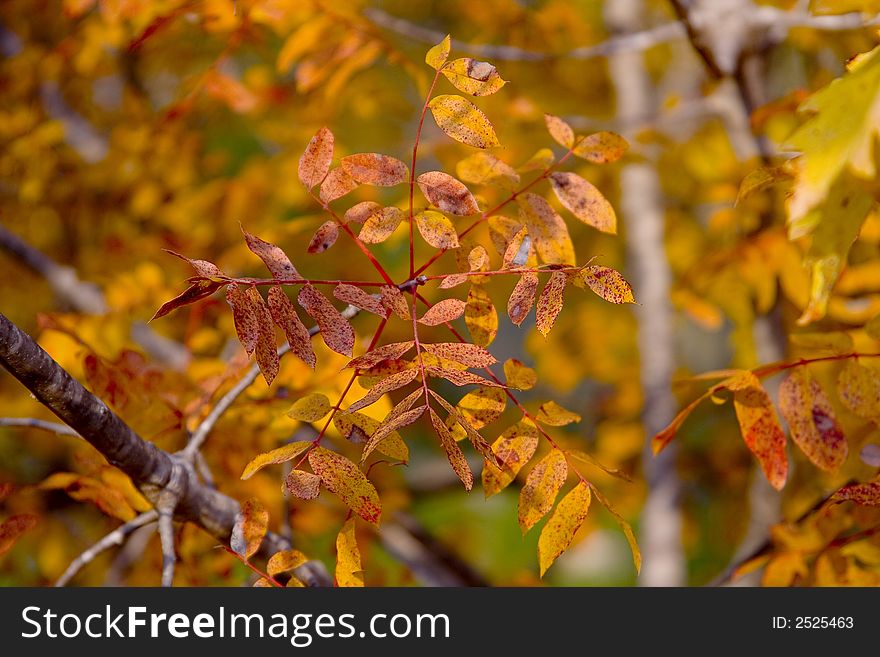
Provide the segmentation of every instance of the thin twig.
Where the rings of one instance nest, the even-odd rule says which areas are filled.
[[[34,418],[0,418],[0,427],[27,427],[40,429],[62,435],[67,435],[77,437],[81,437],[77,432],[66,425],[59,423],[51,422]]]
[[[176,560],[175,548],[174,550],[175,537],[173,523],[173,510],[161,510],[158,516],[158,525],[163,562],[162,563],[161,587],[172,587]]]
[[[127,536],[139,528],[157,520],[159,514],[154,510],[149,510],[113,530],[74,559],[65,571],[56,582],[54,586],[59,587],[66,586],[73,577],[86,565],[95,559],[98,555],[112,547],[122,544]]]

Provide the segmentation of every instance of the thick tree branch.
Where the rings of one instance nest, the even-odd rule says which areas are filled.
[[[237,501],[200,483],[191,463],[179,456],[170,454],[143,440],[99,399],[90,393],[45,352],[33,339],[0,314],[0,363],[44,405],[97,449],[111,463],[127,474],[150,502],[159,507],[161,494],[171,484],[179,494],[175,515],[178,520],[193,522],[227,545],[240,508]],[[297,570],[297,576],[308,584],[317,585],[328,584],[330,580],[320,563],[310,562]],[[290,547],[290,543],[276,534],[268,533],[261,547],[261,553],[266,556]]]

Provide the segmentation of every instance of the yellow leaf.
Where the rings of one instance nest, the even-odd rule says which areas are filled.
[[[540,571],[542,577],[550,566],[570,545],[577,531],[587,517],[591,498],[590,488],[585,482],[579,482],[571,491],[562,498],[541,531],[538,543],[538,552]]]
[[[250,498],[241,505],[241,510],[234,525],[230,539],[230,547],[238,554],[247,559],[254,555],[258,550],[268,528],[269,513],[257,498]]]
[[[440,70],[447,60],[451,49],[451,38],[448,34],[441,42],[429,49],[426,55],[425,62],[431,67],[436,70]]]
[[[873,419],[880,417],[880,375],[874,370],[865,367],[855,360],[847,360],[838,377],[838,389],[841,400],[848,409],[860,418]]]
[[[507,428],[492,445],[492,450],[495,454],[497,461],[504,467],[500,468],[487,460],[484,464],[482,480],[485,496],[488,498],[506,488],[515,478],[519,472],[533,456],[538,445],[539,435],[535,425],[528,421],[523,420]]]
[[[521,390],[528,390],[532,388],[537,381],[537,375],[535,370],[525,365],[519,360],[511,358],[505,361],[504,366],[504,371],[506,382],[509,387]]]
[[[514,169],[494,156],[484,151],[479,151],[458,162],[456,169],[457,175],[466,182],[477,184],[496,184],[511,191],[520,181],[520,177]]]
[[[295,569],[307,562],[308,558],[301,552],[297,550],[292,549],[278,552],[271,556],[267,565],[267,574],[271,577],[283,572],[287,572]]]
[[[499,145],[494,129],[485,114],[464,98],[454,95],[439,95],[432,99],[428,105],[438,126],[449,136],[459,142],[481,149],[493,147]]]
[[[336,540],[337,560],[335,572],[335,584],[340,587],[363,587],[364,583],[360,552],[355,538],[355,521],[353,517],[346,521],[338,535]]]
[[[546,337],[552,328],[560,311],[563,309],[564,293],[567,281],[567,275],[560,271],[554,271],[543,289],[537,302],[536,313],[536,326],[541,334]]]
[[[321,393],[311,393],[295,401],[287,413],[290,418],[303,422],[316,422],[325,416],[331,411],[332,407],[327,396]]]
[[[596,187],[578,175],[570,172],[556,172],[550,175],[550,181],[555,194],[564,207],[574,214],[581,221],[605,233],[616,234],[617,230],[617,219],[613,207]]]
[[[581,421],[581,416],[562,407],[554,401],[548,401],[540,406],[539,410],[535,418],[537,421],[550,426],[563,426]]]
[[[523,222],[528,229],[528,234],[532,240],[539,256],[545,264],[566,264],[571,265],[575,263],[575,254],[573,245],[567,226],[563,220],[544,198],[532,193],[525,193],[517,198],[517,202]]]
[[[604,131],[589,135],[578,140],[573,150],[574,154],[593,163],[601,164],[613,162],[621,158],[627,151],[629,147],[625,139],[616,133]]]
[[[788,464],[785,448],[786,440],[771,400],[758,378],[749,372],[728,383],[727,387],[734,392],[734,407],[743,438],[747,446],[757,458],[767,479],[773,487],[779,490],[785,485],[788,471]]]
[[[568,467],[564,454],[561,450],[554,448],[532,468],[520,493],[518,512],[519,522],[521,529],[524,534],[536,524],[552,507],[559,491],[567,478]]]
[[[642,559],[640,550],[634,533],[629,523],[621,516],[617,512],[610,503],[595,486],[591,486],[592,494],[606,509],[614,518],[623,531],[631,550],[634,564],[637,574],[640,572]]]
[[[465,322],[475,345],[486,347],[494,340],[498,329],[498,319],[496,310],[487,292],[481,287],[474,285],[469,291],[464,314]]]
[[[248,479],[261,469],[269,465],[283,463],[292,460],[304,452],[313,443],[310,441],[296,441],[257,456],[248,463],[241,475],[242,480]]]
[[[429,210],[425,210],[415,215],[415,221],[420,233],[426,242],[436,248],[445,250],[459,248],[459,242],[456,229],[448,218],[440,212]]]
[[[499,75],[496,69],[492,64],[469,58],[460,58],[448,63],[441,69],[441,73],[460,91],[475,96],[487,96],[493,94],[502,88],[506,82]]]
[[[587,266],[580,270],[577,275],[581,282],[587,286],[595,293],[607,301],[617,304],[628,303],[635,303],[635,299],[630,285],[619,272],[611,268],[599,266]]]
[[[545,114],[544,117],[546,126],[552,138],[558,143],[566,148],[571,149],[574,144],[574,132],[569,124],[559,117],[549,114]]]
[[[381,506],[376,489],[354,462],[341,455],[321,447],[317,447],[309,453],[309,462],[315,474],[319,475],[326,488],[337,495],[345,504],[366,521],[378,526],[381,513]]]

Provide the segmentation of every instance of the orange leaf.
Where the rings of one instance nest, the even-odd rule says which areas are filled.
[[[437,378],[442,378],[458,386],[473,385],[481,385],[493,387],[503,387],[502,385],[480,376],[467,371],[457,370],[440,367],[426,366],[425,369],[430,376]]]
[[[605,233],[616,234],[617,230],[617,219],[613,207],[596,187],[582,177],[570,172],[555,172],[550,175],[550,181],[554,192],[562,205],[583,222]]]
[[[444,172],[438,171],[431,171],[422,174],[417,178],[417,182],[422,192],[431,203],[442,211],[455,215],[462,216],[472,215],[480,211],[473,195],[464,184]]]
[[[36,526],[37,522],[36,516],[29,514],[18,514],[8,518],[0,524],[0,557],[11,549],[21,536]]]
[[[380,204],[373,201],[363,201],[353,206],[345,212],[343,219],[344,223],[354,222],[363,224],[370,216],[382,208]]]
[[[371,524],[378,525],[381,514],[381,507],[378,495],[374,486],[364,475],[355,463],[341,455],[321,447],[317,447],[309,453],[308,459],[314,473],[320,477],[325,487],[336,495],[359,516]]]
[[[470,491],[473,485],[473,475],[465,457],[457,443],[451,435],[445,424],[433,409],[429,409],[431,422],[434,429],[441,441],[441,445],[446,453],[450,464],[455,472],[463,483],[466,490]]]
[[[227,286],[226,299],[232,310],[234,324],[238,338],[248,355],[252,355],[256,348],[260,333],[260,326],[258,318],[259,308],[254,305],[253,298],[241,290],[237,284],[232,283]]]
[[[355,534],[355,520],[351,518],[345,522],[336,539],[337,560],[334,578],[337,587],[364,587],[360,552],[357,545]]]
[[[337,167],[329,172],[322,182],[319,194],[321,201],[327,204],[346,195],[357,188],[357,183],[342,167]]]
[[[268,528],[269,513],[257,498],[250,498],[241,505],[241,510],[236,519],[230,539],[230,546],[232,550],[247,560],[257,552]]]
[[[301,279],[301,276],[282,249],[253,235],[242,229],[248,248],[262,260],[272,275],[277,280]]]
[[[466,304],[464,301],[457,299],[444,299],[434,305],[426,311],[422,317],[418,319],[418,322],[429,326],[433,326],[452,321],[460,317],[464,313]]]
[[[220,283],[204,281],[199,281],[188,288],[178,296],[164,303],[155,313],[150,321],[152,321],[165,315],[180,307],[191,304],[212,295],[216,291],[221,287]]]
[[[328,173],[333,156],[334,146],[334,137],[331,131],[324,126],[311,139],[299,161],[298,176],[303,185],[310,189],[322,182]]]
[[[554,271],[542,291],[537,303],[536,314],[536,325],[540,333],[545,336],[549,333],[563,305],[564,292],[568,278],[564,272]]]
[[[322,253],[334,245],[337,239],[339,232],[337,222],[330,220],[321,225],[316,231],[311,239],[306,251],[313,254]]]
[[[542,577],[550,566],[569,546],[573,540],[576,533],[587,517],[591,499],[590,487],[584,482],[579,482],[572,490],[563,497],[542,529],[538,542],[538,552],[540,571]]]
[[[522,274],[514,288],[508,300],[508,315],[511,321],[517,326],[521,325],[524,320],[530,311],[535,301],[535,295],[538,283],[538,277],[536,273],[528,271]]]
[[[780,426],[771,399],[757,378],[753,374],[749,373],[728,387],[734,392],[734,407],[744,441],[759,461],[767,479],[778,491],[785,485],[788,469],[788,464],[785,449],[785,434]]]
[[[836,418],[828,398],[818,381],[809,372],[806,368],[794,368],[779,387],[779,408],[789,427],[792,439],[815,465],[829,472],[833,472],[840,468],[846,459],[848,447],[846,439]]]
[[[469,277],[465,274],[461,273],[459,274],[453,274],[445,276],[439,285],[440,289],[450,289],[468,281]]]
[[[486,347],[494,340],[498,329],[498,319],[496,310],[487,292],[481,286],[473,285],[469,291],[464,314],[466,325],[475,344]]]
[[[831,499],[836,502],[852,501],[859,505],[868,506],[876,506],[880,505],[880,480],[862,484],[851,484],[843,487],[835,493]]]
[[[347,284],[340,284],[335,287],[333,293],[334,297],[341,301],[358,308],[375,314],[385,318],[387,317],[387,312],[380,300],[376,297],[367,293],[359,287]]]
[[[320,477],[312,473],[300,470],[292,470],[288,475],[285,481],[285,488],[289,494],[297,498],[307,500],[314,499],[318,497],[320,490]]]
[[[350,361],[345,367],[360,369],[368,369],[385,360],[400,358],[404,354],[414,346],[414,341],[403,341],[405,342],[390,343],[374,349],[361,356]]]
[[[380,290],[381,298],[383,305],[394,313],[395,315],[404,320],[411,320],[410,308],[405,297],[396,286],[383,286]]]
[[[326,297],[313,286],[309,284],[302,287],[296,299],[303,308],[316,322],[320,328],[322,339],[329,348],[343,355],[351,357],[355,338],[352,326],[340,313]]]
[[[444,214],[431,210],[427,210],[418,213],[415,217],[416,224],[423,239],[433,247],[444,250],[459,248],[459,242],[456,230],[451,222]]]
[[[555,447],[532,468],[520,493],[519,504],[519,524],[524,534],[535,525],[552,507],[557,495],[568,475],[568,467],[563,452]]]
[[[486,367],[498,361],[484,348],[474,344],[454,342],[456,343],[424,343],[420,346],[427,352],[439,357],[451,360],[472,367]]]
[[[360,153],[341,158],[341,167],[358,183],[382,186],[393,186],[405,182],[409,177],[409,169],[402,161],[389,156],[376,153]]]
[[[616,133],[604,131],[592,134],[579,140],[573,151],[575,155],[594,163],[602,164],[616,161],[626,153],[629,147],[625,139]]]
[[[272,286],[268,293],[268,307],[273,320],[283,330],[291,349],[292,353],[302,360],[314,370],[316,363],[316,358],[311,342],[311,335],[298,316],[292,303],[280,286]]]
[[[254,287],[249,287],[245,293],[249,299],[249,303],[254,312],[258,331],[255,352],[256,361],[267,384],[270,385],[279,372],[279,358],[276,345],[274,326],[268,309],[258,290]]]
[[[482,475],[483,487],[487,498],[501,491],[509,485],[534,454],[539,442],[539,435],[535,425],[528,421],[523,420],[507,428],[492,445],[492,450],[496,456],[496,459],[502,467],[498,467],[487,459]]]

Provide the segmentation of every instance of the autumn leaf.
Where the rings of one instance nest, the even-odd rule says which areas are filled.
[[[474,197],[464,184],[444,172],[436,171],[431,171],[419,175],[416,181],[422,192],[428,200],[442,211],[455,215],[462,216],[472,215],[480,211]]]
[[[630,303],[636,302],[630,285],[619,272],[609,267],[597,266],[588,266],[581,269],[576,276],[576,280],[590,288],[595,293],[608,302],[617,304]]]
[[[419,369],[414,367],[391,375],[381,380],[370,388],[369,392],[362,398],[349,406],[348,411],[358,411],[378,401],[384,394],[400,388],[408,384],[414,380],[419,373]]]
[[[427,352],[439,357],[454,361],[472,367],[486,367],[495,363],[496,359],[484,348],[474,344],[456,342],[452,343],[422,343],[422,348]]]
[[[442,367],[426,366],[425,371],[432,377],[444,379],[458,386],[473,385],[481,385],[495,387],[503,387],[502,385],[490,380],[470,372]]]
[[[576,174],[568,172],[553,172],[549,177],[553,191],[563,206],[583,222],[605,233],[616,234],[617,230],[617,218],[612,206],[596,187],[586,180]]]
[[[848,360],[840,372],[837,383],[840,399],[849,410],[859,417],[869,419],[880,417],[880,376],[875,370],[867,368],[854,360]]]
[[[356,204],[347,210],[343,216],[343,223],[358,223],[362,224],[372,215],[383,208],[380,204],[373,201],[364,201]]]
[[[847,485],[838,490],[832,497],[832,501],[837,502],[852,501],[857,504],[863,506],[880,506],[880,481],[875,481],[862,484],[853,484]]]
[[[439,70],[457,90],[475,96],[487,96],[493,94],[502,88],[506,82],[499,75],[496,69],[492,64],[469,58],[460,58],[448,63]]]
[[[521,275],[508,300],[508,315],[512,323],[518,326],[524,321],[535,302],[535,296],[538,284],[538,277],[536,273],[528,271]]]
[[[336,585],[340,587],[363,587],[364,583],[360,552],[357,545],[355,534],[355,520],[351,517],[344,524],[336,539],[337,560],[334,578]]]
[[[198,278],[210,280],[216,282],[222,282],[229,279],[217,266],[210,262],[205,260],[191,259],[174,251],[167,249],[162,249],[166,252],[190,264],[195,271]]]
[[[9,517],[0,524],[0,556],[2,556],[11,549],[21,536],[35,527],[37,523],[37,517],[31,514],[19,514]]]
[[[365,292],[362,288],[348,284],[342,283],[334,288],[333,295],[335,298],[345,303],[380,316],[386,318],[388,314],[380,299]]]
[[[785,484],[788,471],[788,464],[785,448],[785,435],[780,426],[771,399],[757,378],[752,373],[745,373],[742,377],[728,384],[728,388],[734,392],[734,407],[744,441],[760,463],[766,477],[772,486],[779,491]]]
[[[539,440],[539,434],[534,424],[529,421],[523,420],[507,428],[495,441],[492,445],[492,451],[496,454],[496,459],[502,467],[498,467],[489,461],[485,462],[482,476],[482,480],[485,496],[488,498],[506,488],[515,478],[519,472],[531,459],[537,448]]]
[[[517,359],[513,358],[505,360],[503,368],[507,385],[511,388],[522,390],[528,390],[532,388],[537,381],[537,375],[534,369],[527,366]]]
[[[322,253],[334,245],[337,239],[339,232],[337,223],[331,219],[320,226],[313,235],[307,247],[307,252],[313,254]]]
[[[555,271],[550,277],[537,301],[536,316],[536,325],[540,333],[545,336],[548,334],[555,322],[557,317],[563,306],[563,296],[567,281],[567,275],[563,272]]]
[[[430,210],[426,210],[418,213],[415,217],[416,224],[421,235],[428,244],[436,248],[446,250],[458,248],[459,242],[456,230],[451,221],[442,213]]]
[[[164,303],[155,313],[151,318],[150,322],[166,315],[180,307],[194,303],[210,296],[221,287],[220,283],[205,281],[200,281],[190,286],[179,295]]]
[[[323,127],[311,139],[299,161],[298,176],[303,185],[310,189],[321,183],[327,175],[332,161],[334,148],[334,136],[328,128]]]
[[[381,186],[393,186],[405,182],[409,177],[409,170],[406,164],[399,160],[390,156],[376,153],[360,153],[341,158],[341,165],[345,172],[357,183]]]
[[[382,444],[389,439],[398,430],[413,423],[423,415],[427,407],[423,405],[414,409],[409,408],[419,396],[423,394],[423,390],[418,390],[404,400],[408,405],[388,415],[374,430],[362,453],[361,462],[364,463],[373,450],[384,451],[386,447]],[[400,403],[399,407],[404,405]]]
[[[405,341],[401,342],[391,343],[376,348],[359,357],[352,360],[345,366],[349,368],[362,369],[368,369],[385,360],[400,358],[404,354],[414,346],[414,341]]]
[[[320,188],[319,197],[323,203],[328,204],[346,195],[358,187],[358,183],[341,166],[331,170],[324,179]]]
[[[552,150],[548,148],[541,148],[525,162],[517,168],[518,171],[525,172],[539,170],[547,170],[555,161],[555,156]]]
[[[792,439],[816,466],[830,472],[837,471],[846,459],[848,448],[847,441],[837,420],[828,398],[818,381],[813,377],[806,368],[794,368],[779,387],[779,408],[789,427]]]
[[[537,421],[550,426],[564,426],[569,424],[580,422],[582,416],[567,410],[552,400],[542,404],[539,408],[539,410],[535,417]]]
[[[260,454],[249,462],[242,473],[241,477],[242,481],[248,479],[261,469],[269,465],[278,464],[286,462],[294,459],[301,454],[312,445],[312,441],[296,441],[284,445],[271,451]]]
[[[384,306],[401,319],[406,320],[411,320],[411,316],[409,304],[401,291],[397,287],[391,286],[383,286],[380,290],[381,300]]]
[[[426,55],[425,62],[434,69],[439,71],[446,62],[448,58],[451,48],[451,38],[448,34],[441,42],[429,49]]]
[[[375,487],[364,475],[355,463],[341,455],[319,446],[311,451],[308,458],[311,468],[320,478],[326,488],[337,495],[343,502],[365,521],[378,526],[381,513],[381,507]]]
[[[629,147],[625,139],[616,133],[603,131],[579,139],[573,149],[573,153],[577,156],[594,163],[603,164],[619,160],[627,151]]]
[[[425,312],[423,316],[417,320],[419,323],[430,326],[435,326],[444,323],[452,321],[462,316],[465,310],[466,304],[464,301],[457,299],[444,299],[435,304]]]
[[[280,286],[274,286],[269,289],[268,296],[268,307],[273,321],[281,328],[285,335],[292,352],[314,370],[316,363],[316,357],[311,342],[311,335],[298,316],[292,303]]]
[[[331,411],[332,407],[327,396],[321,393],[311,393],[295,401],[286,414],[292,419],[303,422],[316,422],[325,416]]]
[[[481,387],[466,394],[456,405],[459,415],[464,418],[471,427],[478,430],[490,424],[499,418],[505,409],[507,398],[504,390],[496,387]]]
[[[557,495],[568,475],[568,466],[562,451],[554,448],[534,466],[527,476],[526,482],[521,490],[519,500],[519,523],[523,534],[533,527],[552,507]]]
[[[277,552],[270,557],[267,564],[267,573],[270,577],[274,577],[279,574],[292,571],[306,563],[308,559],[300,550],[291,549]]]
[[[568,229],[564,221],[545,199],[535,194],[528,192],[517,197],[517,202],[522,220],[526,227],[539,256],[545,264],[573,264],[575,260],[575,253]]]
[[[232,550],[246,560],[253,556],[258,550],[267,531],[269,516],[268,512],[259,500],[255,498],[249,498],[241,506],[241,510],[236,519],[230,539],[230,546]]]
[[[314,286],[307,284],[302,287],[297,298],[298,302],[303,308],[316,322],[320,329],[322,338],[327,346],[335,352],[351,357],[355,338],[352,326],[340,313],[327,298],[322,295]]]
[[[549,114],[545,114],[544,117],[546,126],[552,138],[558,143],[568,149],[572,148],[574,144],[574,132],[569,124],[559,117]]]
[[[520,181],[520,176],[512,167],[494,156],[484,151],[479,151],[458,162],[456,166],[456,173],[463,181],[474,184],[496,184],[511,191]]]
[[[368,443],[384,423],[358,412],[337,414],[334,418],[334,425],[347,440],[357,443]],[[383,427],[383,434],[373,447],[383,454],[404,463],[409,460],[409,449],[398,432],[394,430],[385,431]]]
[[[538,542],[538,554],[541,578],[557,557],[567,549],[572,542],[576,533],[587,517],[591,498],[590,487],[584,482],[579,482],[573,489],[562,498],[542,529]]]
[[[496,310],[487,292],[481,287],[473,285],[469,291],[464,314],[465,322],[474,344],[484,347],[488,346],[495,338],[498,328],[498,319]]]
[[[462,143],[478,148],[484,149],[500,145],[494,130],[486,115],[467,100],[457,95],[438,95],[431,100],[428,105],[439,128],[453,139]]]
[[[614,508],[609,501],[596,487],[591,485],[592,494],[606,509],[614,518],[623,531],[631,550],[633,561],[637,575],[641,569],[642,559],[640,549],[634,533],[630,525]]]
[[[460,479],[468,492],[473,488],[473,475],[465,457],[446,425],[433,409],[429,408],[429,412],[432,425],[441,442],[441,445],[447,456],[448,460],[454,471]]]
[[[255,287],[248,287],[245,294],[248,299],[248,310],[256,324],[257,334],[255,348],[255,359],[268,386],[270,385],[279,372],[279,358],[276,346],[274,326],[269,310],[261,295]]]
[[[253,354],[260,336],[259,308],[254,305],[253,298],[241,290],[237,284],[232,283],[227,286],[226,293],[226,299],[232,311],[234,324],[238,338],[248,355]]]
[[[312,473],[300,470],[291,470],[285,480],[285,490],[291,495],[297,498],[307,500],[314,499],[318,497],[320,490],[320,477]]]
[[[370,244],[375,244],[383,242],[395,231],[404,218],[404,212],[396,207],[386,207],[378,209],[367,217],[359,234],[359,239],[364,242]]]

